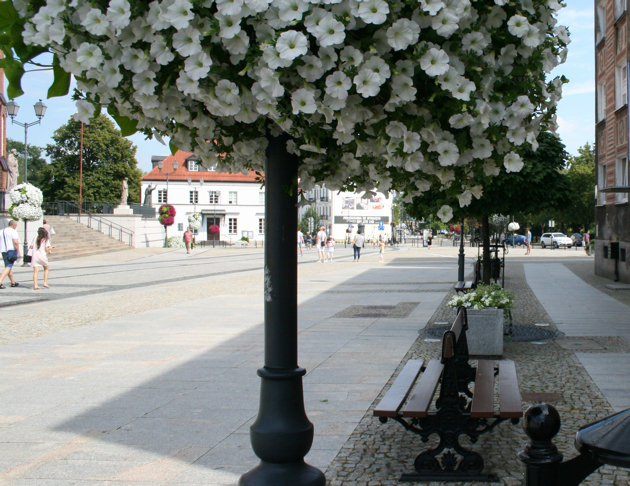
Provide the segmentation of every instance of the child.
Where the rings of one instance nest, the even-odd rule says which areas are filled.
[[[383,256],[384,257],[385,246],[385,242],[383,238],[380,238],[379,241],[379,248],[380,258],[380,262],[384,262]]]
[[[331,236],[327,240],[327,247],[328,261],[332,261],[333,260],[334,250],[335,243]]]

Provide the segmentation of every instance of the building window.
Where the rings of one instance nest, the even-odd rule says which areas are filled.
[[[625,63],[622,65],[616,67],[615,80],[616,110],[626,105],[628,100],[628,84],[627,75],[628,71]]]
[[[229,218],[228,221],[228,233],[231,234],[237,234],[237,219],[235,218]]]
[[[191,190],[193,191],[189,191],[189,202],[192,204],[197,204],[198,202],[198,191],[196,190]]]
[[[614,0],[614,7],[615,19],[618,19],[623,13],[626,9],[626,0]]]
[[[178,231],[183,231],[184,227],[183,229],[183,223],[178,223]]]
[[[217,164],[213,165],[208,168],[208,171],[211,171],[216,172],[217,166]]]
[[[605,4],[604,0],[597,3],[596,12],[596,44],[599,44],[604,38],[606,34],[606,25]]]
[[[264,205],[265,203],[265,192],[259,192],[259,203],[260,205]]]
[[[219,202],[220,192],[218,191],[209,191],[209,200],[210,204],[218,204]]]
[[[606,88],[604,83],[600,83],[597,87],[597,122],[604,120],[606,117]]]
[[[188,170],[191,171],[199,171],[199,169],[197,161],[191,160],[189,160],[188,163]]]
[[[158,203],[167,203],[167,190],[165,189],[162,189],[158,190]]]
[[[228,203],[231,204],[237,204],[237,192],[235,191],[229,191],[228,198]]]
[[[263,218],[259,218],[258,227],[258,233],[260,234],[264,234],[265,230],[265,219]]]
[[[607,168],[606,164],[599,164],[598,183],[598,189],[599,187],[597,203],[599,205],[604,205],[606,202],[606,194],[600,191],[607,187],[607,179],[606,181],[607,173]]]
[[[628,187],[628,161],[627,157],[623,157],[617,159],[615,167],[616,176],[616,180],[615,185],[619,187]],[[624,203],[628,202],[628,193],[616,193],[616,203]]]

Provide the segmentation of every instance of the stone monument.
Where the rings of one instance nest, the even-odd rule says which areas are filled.
[[[153,187],[150,183],[145,190],[144,196],[144,200],[143,205],[146,206],[152,206],[151,193],[156,189],[157,185],[157,184],[153,185]]]
[[[127,201],[129,192],[128,189],[128,179],[129,178],[125,177],[122,182],[122,187],[121,194],[120,203],[113,211],[113,215],[129,215],[133,214],[133,210],[128,206]]]
[[[8,155],[7,159],[8,169],[8,175],[6,192],[11,191],[17,184],[19,173],[17,154],[16,150],[12,149]]]

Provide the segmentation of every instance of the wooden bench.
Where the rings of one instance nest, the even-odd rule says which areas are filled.
[[[480,269],[477,268],[480,266],[480,261],[478,260],[475,265],[475,270],[473,280],[463,281],[459,281],[455,284],[454,288],[456,292],[460,293],[461,292],[466,293],[471,290],[473,290],[477,287],[479,279],[480,273]]]
[[[497,367],[494,360],[478,360],[476,369],[470,365],[466,338],[467,322],[466,308],[460,307],[453,326],[443,335],[441,359],[432,359],[425,365],[423,359],[409,360],[389,390],[372,413],[384,424],[391,418],[399,423],[406,429],[419,435],[424,443],[436,433],[440,439],[437,447],[420,453],[414,461],[415,472],[401,475],[401,481],[474,481],[491,482],[499,479],[493,473],[483,474],[484,462],[480,454],[465,448],[459,443],[459,436],[466,434],[474,444],[481,435],[491,431],[500,423],[509,419],[516,425],[523,414],[515,366],[512,360],[500,360]],[[494,410],[495,384],[497,385],[499,411]],[[438,400],[433,400],[439,386]]]

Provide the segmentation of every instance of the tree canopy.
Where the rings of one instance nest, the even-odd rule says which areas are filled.
[[[123,138],[110,119],[103,115],[98,115],[90,124],[84,126],[83,149],[83,181],[82,200],[87,201],[116,201],[120,199],[122,179],[128,176],[129,202],[140,202],[140,186],[142,174],[137,167],[137,162],[135,158],[136,148],[129,140]],[[67,123],[56,130],[53,137],[54,143],[47,146],[45,150],[51,161],[42,172],[42,190],[47,201],[63,200],[78,201],[79,197],[80,151],[80,138],[81,122],[70,119]]]
[[[46,165],[46,161],[42,156],[43,148],[29,144],[27,150],[27,155],[28,159],[27,164],[28,177],[27,179],[29,183],[37,187],[40,187],[42,176],[42,172]],[[18,184],[24,183],[24,143],[11,139],[7,139],[7,153],[14,149],[17,151],[16,156],[18,160],[19,173]]]
[[[480,196],[483,188],[479,182],[498,172],[518,172],[522,166],[523,149],[535,145],[538,131],[555,127],[555,112],[565,78],[547,79],[547,74],[565,59],[569,36],[566,28],[556,24],[556,13],[564,5],[557,0],[412,0],[407,2],[378,0],[300,0],[178,1],[106,0],[102,2],[17,0],[0,2],[2,48],[7,58],[0,61],[9,78],[9,97],[19,96],[24,65],[43,51],[53,52],[54,81],[48,96],[67,94],[72,74],[78,81],[77,119],[86,122],[106,108],[128,135],[139,129],[151,137],[170,136],[173,148],[194,152],[204,161],[216,162],[216,153],[225,153],[218,170],[262,170],[268,136],[287,134],[287,150],[298,157],[301,189],[308,190],[320,182],[332,189],[396,191],[409,199],[433,188],[454,199]]]

